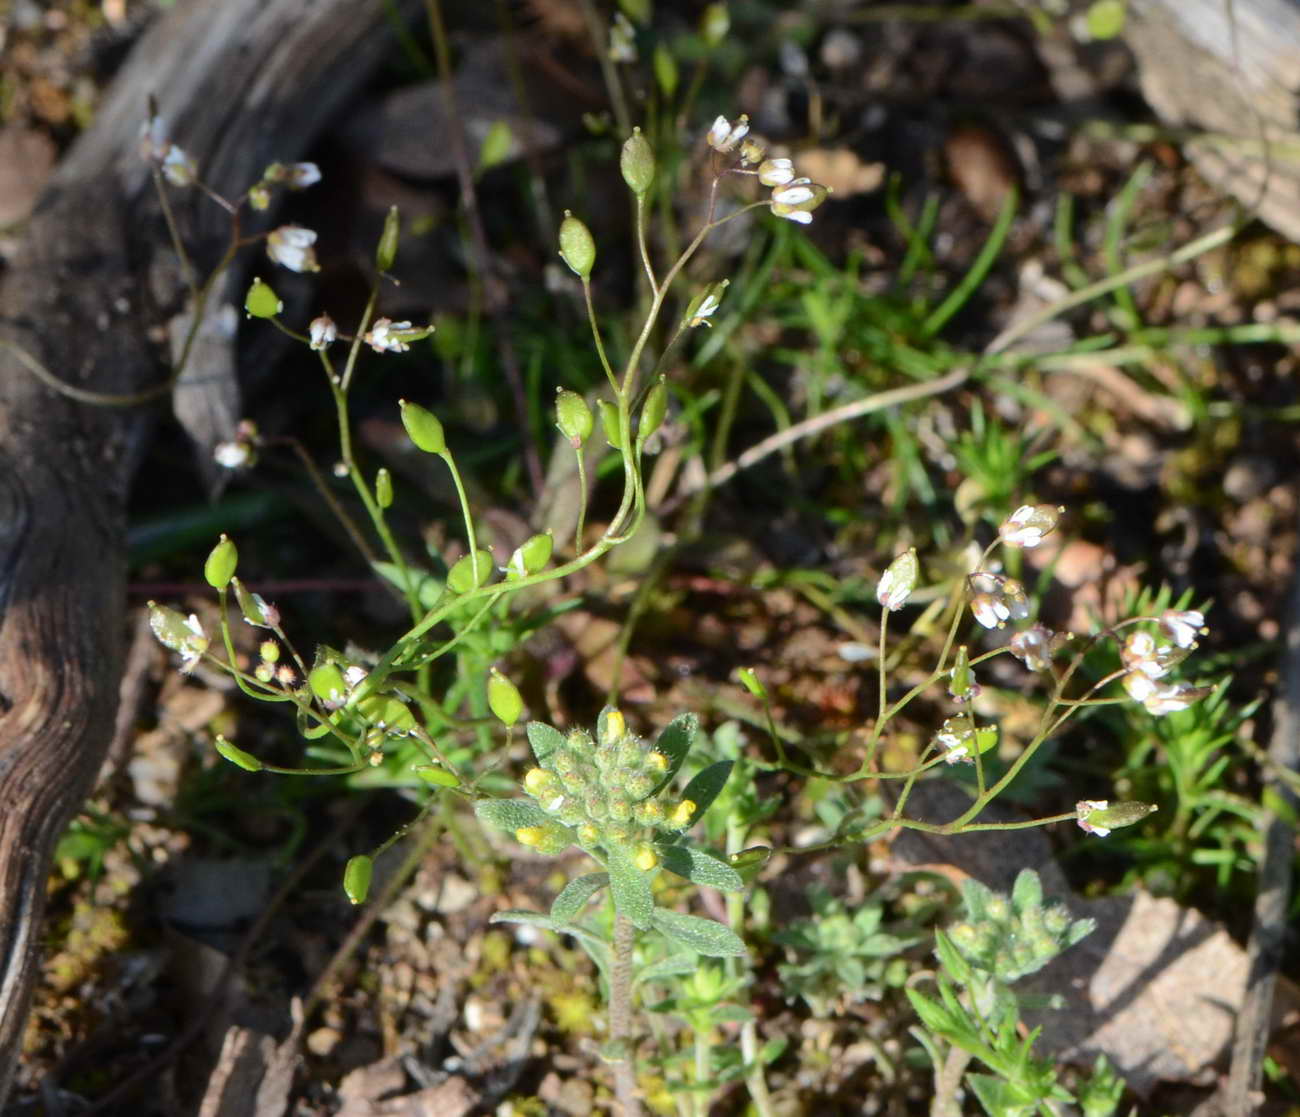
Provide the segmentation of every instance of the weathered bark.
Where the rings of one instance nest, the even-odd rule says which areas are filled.
[[[1125,38],[1137,57],[1143,94],[1166,124],[1213,133],[1209,138],[1188,140],[1183,149],[1207,179],[1235,197],[1284,236],[1300,241],[1300,10],[1300,0],[1132,0]]]
[[[220,191],[237,195],[273,159],[293,159],[372,70],[387,41],[383,0],[192,0],[169,13],[139,44],[90,129],[57,172],[0,279],[0,331],[71,385],[101,393],[134,393],[166,378],[149,330],[161,324],[161,305],[182,295],[160,226],[147,168],[137,156],[137,134],[152,94],[170,125],[171,137],[199,160],[205,179]],[[125,497],[142,449],[152,408],[117,408],[77,402],[42,385],[7,349],[0,349],[0,1108],[12,1083],[36,967],[46,877],[54,843],[89,791],[111,736],[122,655]],[[222,227],[220,212],[191,192],[181,198],[181,219],[200,255],[211,252]]]

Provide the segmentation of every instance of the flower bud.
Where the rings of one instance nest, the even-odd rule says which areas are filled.
[[[213,589],[223,590],[229,585],[237,566],[238,556],[235,544],[227,536],[223,534],[206,559],[204,567],[204,578]]]
[[[753,696],[761,701],[767,699],[767,691],[754,670],[748,667],[737,668],[736,676],[742,684]]]
[[[260,643],[259,648],[259,655],[264,662],[271,664],[277,663],[281,655],[281,650],[279,644],[274,640],[265,640]]]
[[[632,191],[639,197],[644,196],[653,183],[655,171],[655,158],[652,148],[641,132],[640,128],[635,128],[631,137],[624,143],[620,157],[620,167],[624,180]]]
[[[215,749],[223,758],[246,771],[253,772],[261,771],[264,766],[260,760],[229,742],[224,736],[218,735],[214,742]]]
[[[676,829],[684,829],[692,823],[696,814],[697,805],[694,801],[687,799],[681,801],[667,816],[666,823],[669,828]]]
[[[252,318],[272,318],[283,311],[283,303],[272,288],[259,278],[255,278],[246,295],[245,304],[246,313]]]
[[[386,467],[382,467],[377,471],[375,483],[375,496],[378,506],[382,509],[387,509],[392,506],[394,498],[393,485],[390,471]]]
[[[260,595],[249,591],[237,577],[232,579],[232,584],[241,613],[246,623],[254,627],[274,628],[279,625],[280,616],[276,607],[267,603]]]
[[[1016,509],[997,529],[1003,543],[1018,547],[1031,548],[1038,546],[1046,536],[1056,529],[1065,508],[1043,504],[1035,506],[1023,505]]]
[[[490,710],[506,726],[511,727],[517,723],[523,711],[523,702],[521,694],[515,684],[494,667],[490,673],[487,685],[487,697]]]
[[[352,904],[357,905],[365,901],[368,895],[373,876],[373,859],[366,855],[357,855],[348,860],[344,870],[343,885],[345,893]]]
[[[665,818],[665,813],[661,804],[656,800],[652,799],[639,803],[635,810],[635,817],[637,822],[644,826],[659,827],[663,825]]]
[[[616,708],[606,708],[599,720],[599,738],[600,744],[608,746],[619,742],[626,736],[627,730],[626,721],[623,714]]]
[[[395,260],[400,232],[400,218],[397,206],[391,206],[388,212],[376,251],[376,266],[380,272],[387,272],[392,268]]]
[[[560,254],[565,263],[584,281],[589,279],[596,255],[596,248],[594,240],[589,230],[583,222],[566,210],[566,215],[561,224],[559,232]]]
[[[309,325],[309,348],[315,351],[322,351],[337,340],[338,333],[336,324],[328,314],[323,313],[311,321]]]
[[[556,411],[557,427],[575,449],[581,448],[592,432],[594,424],[592,413],[582,396],[570,390],[562,389],[557,393]]]
[[[634,857],[634,864],[643,871],[651,871],[659,865],[659,858],[653,847],[648,844],[642,844],[637,850]]]
[[[404,400],[399,400],[402,422],[411,440],[420,450],[434,454],[444,454],[446,450],[445,437],[442,424],[431,412],[417,404]]]
[[[910,549],[894,559],[879,580],[877,587],[877,599],[880,605],[892,612],[901,608],[913,591],[919,578],[919,565],[915,548]]]

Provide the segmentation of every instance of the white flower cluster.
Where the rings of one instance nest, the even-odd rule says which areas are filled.
[[[749,135],[750,127],[747,116],[741,115],[734,124],[724,116],[718,116],[707,134],[708,145],[722,155],[739,154],[741,173],[756,175],[762,185],[772,189],[770,208],[775,215],[800,224],[810,224],[815,210],[824,202],[830,190],[806,177],[797,177],[791,159],[782,157],[768,158],[765,147]]]
[[[1148,631],[1133,631],[1124,640],[1119,651],[1123,670],[1117,674],[1127,694],[1157,716],[1181,710],[1208,694],[1210,688],[1164,680],[1171,670],[1183,661],[1205,631],[1203,614],[1195,610],[1166,610],[1156,621],[1166,642],[1160,642]],[[1029,617],[1029,602],[1023,586],[1016,580],[980,569],[968,577],[970,610],[978,623],[989,630]],[[1021,505],[997,528],[1001,543],[1022,548],[1035,548],[1058,527],[1064,508],[1047,505]],[[1049,671],[1053,654],[1066,638],[1036,624],[1013,635],[1007,648],[1033,672]]]

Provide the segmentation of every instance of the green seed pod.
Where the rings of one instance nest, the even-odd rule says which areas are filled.
[[[459,787],[461,780],[453,773],[437,764],[426,764],[417,766],[412,769],[417,777],[423,781],[433,786],[448,788]]]
[[[655,157],[652,149],[638,127],[623,145],[620,157],[620,167],[624,180],[632,191],[639,197],[644,196],[653,183],[655,171]]]
[[[728,859],[731,866],[741,877],[743,881],[747,884],[752,882],[770,858],[771,854],[770,846],[754,846],[739,851],[730,855]]]
[[[274,317],[283,311],[283,304],[271,287],[259,278],[255,278],[246,295],[245,304],[246,313],[251,317],[265,319]]]
[[[660,377],[648,393],[641,413],[638,434],[639,439],[643,442],[647,440],[659,429],[666,415],[668,399],[668,390],[664,378]]]
[[[621,429],[618,408],[611,401],[601,400],[598,405],[602,425],[607,442],[612,448],[620,449],[621,445],[620,434]]]
[[[390,471],[386,468],[381,468],[377,471],[375,483],[375,497],[380,509],[387,509],[392,506],[394,498],[393,482]]]
[[[490,580],[494,566],[491,554],[485,550],[479,550],[473,555],[465,555],[452,566],[447,577],[447,588],[455,593],[466,593],[477,587],[485,584]]]
[[[553,535],[549,531],[532,536],[514,551],[507,565],[507,579],[512,580],[536,573],[544,569],[551,559],[554,544]]]
[[[959,646],[950,677],[949,691],[952,697],[960,701],[964,700],[969,696],[973,683],[973,678],[969,660],[968,650],[966,646]]]
[[[346,695],[347,687],[341,671],[335,663],[323,663],[313,668],[308,677],[308,684],[313,694],[323,702],[332,703],[342,702]]]
[[[357,905],[364,902],[368,895],[373,876],[373,859],[367,855],[357,855],[348,860],[344,870],[343,885],[345,893],[352,904]]]
[[[223,590],[228,586],[237,568],[238,554],[235,544],[227,536],[223,534],[206,559],[204,567],[204,576],[209,585],[218,590]]]
[[[716,48],[726,37],[730,29],[730,20],[727,5],[721,2],[717,2],[709,5],[705,10],[701,19],[700,28],[701,35],[707,45],[711,48]]]
[[[506,727],[512,727],[517,723],[523,711],[523,702],[521,694],[515,684],[494,667],[490,672],[487,687],[487,697],[490,710]]]
[[[737,670],[737,678],[754,697],[763,700],[768,696],[765,688],[752,668],[742,667]]]
[[[567,265],[584,281],[589,279],[596,255],[596,246],[591,233],[584,223],[567,211],[559,231],[560,255]]]
[[[261,771],[264,767],[261,761],[247,752],[232,744],[222,736],[218,735],[215,740],[214,745],[215,749],[223,758],[244,770],[251,772]]]
[[[376,251],[376,264],[379,271],[386,272],[391,269],[395,261],[400,231],[400,218],[397,206],[392,206],[387,214],[383,230]]]
[[[150,626],[156,638],[168,649],[186,654],[200,655],[207,648],[209,641],[195,615],[187,617],[170,608],[151,601],[149,605]]]
[[[671,51],[661,43],[655,49],[653,56],[653,67],[658,85],[667,99],[672,97],[676,90],[679,79],[679,73],[676,60]]]
[[[593,416],[587,404],[581,395],[570,390],[560,389],[557,394],[556,409],[557,427],[575,449],[580,448],[591,434],[593,429]]]
[[[431,412],[417,404],[403,400],[399,400],[402,422],[411,440],[420,450],[434,454],[444,454],[446,450],[445,437],[442,424]]]
[[[356,702],[355,707],[358,713],[369,723],[397,733],[408,733],[415,725],[414,716],[404,702],[392,694],[371,694]]]

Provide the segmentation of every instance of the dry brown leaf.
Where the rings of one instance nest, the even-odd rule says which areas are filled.
[[[885,177],[884,163],[866,163],[850,148],[821,148],[802,152],[794,160],[799,173],[830,188],[835,196],[842,198],[871,192],[879,188]]]

